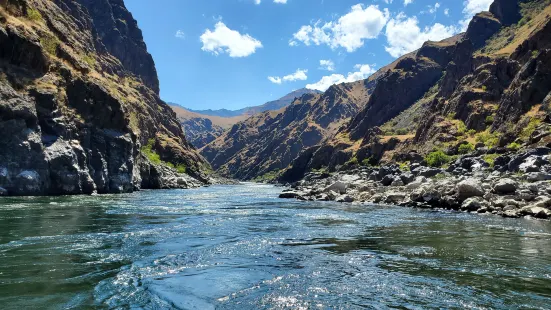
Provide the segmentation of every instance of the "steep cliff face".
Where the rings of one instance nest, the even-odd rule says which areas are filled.
[[[0,185],[4,194],[21,195],[112,193],[127,192],[141,188],[185,187],[197,181],[168,167],[178,167],[194,177],[205,181],[201,169],[208,165],[186,140],[174,112],[158,98],[159,85],[152,57],[147,51],[139,28],[121,0],[1,0],[0,5],[0,128],[4,133],[0,139]]]
[[[370,88],[363,82],[331,86],[323,95],[317,94],[307,94],[296,100],[288,107],[279,111],[272,111],[261,113],[235,125],[220,137],[202,149],[201,154],[207,158],[214,168],[224,175],[242,179],[252,179],[266,175],[287,167],[303,149],[316,145],[331,135],[351,117],[356,113],[369,96]]]
[[[323,168],[333,171],[346,166],[361,163],[369,165],[381,161],[422,161],[424,155],[435,150],[443,150],[449,155],[456,155],[461,144],[476,144],[481,152],[499,152],[495,147],[502,147],[514,142],[518,145],[546,144],[549,139],[549,119],[545,101],[551,90],[550,72],[551,12],[551,0],[495,0],[488,12],[482,12],[473,18],[465,34],[440,42],[428,42],[411,57],[401,60],[394,69],[380,78],[371,97],[363,110],[333,138],[314,148],[303,152],[283,175],[281,180],[290,181],[298,179],[307,171]]]

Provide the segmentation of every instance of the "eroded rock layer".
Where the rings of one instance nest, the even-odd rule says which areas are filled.
[[[2,0],[0,11],[0,129],[3,133],[0,137],[0,185],[2,194],[17,195],[49,195],[129,192],[141,188],[185,187],[199,184],[206,180],[201,171],[208,165],[186,140],[173,111],[159,97],[159,84],[153,60],[147,50],[137,23],[126,9],[122,0]]]

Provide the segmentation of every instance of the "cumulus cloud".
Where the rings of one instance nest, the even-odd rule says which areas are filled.
[[[466,30],[473,16],[480,12],[489,10],[490,5],[492,4],[494,0],[466,0],[463,2],[464,6],[463,12],[465,17],[460,23],[462,31]]]
[[[413,3],[413,0],[404,0],[404,6],[408,6],[406,5]]]
[[[282,84],[282,82],[293,82],[299,80],[307,80],[307,74],[308,70],[298,69],[297,68],[296,72],[282,77],[270,76],[268,78],[269,81],[276,84]]]
[[[467,15],[471,15],[472,16],[482,11],[487,11],[492,3],[495,1],[493,0],[465,0],[464,2],[464,6],[463,13]]]
[[[320,60],[320,69],[329,71],[333,71],[335,70],[335,66],[333,61],[329,60]]]
[[[304,25],[293,35],[293,39],[289,41],[289,46],[296,46],[300,42],[306,45],[327,45],[334,49],[341,47],[346,49],[348,52],[352,52],[363,46],[366,40],[376,38],[383,29],[389,18],[389,13],[387,9],[382,10],[376,5],[365,6],[362,4],[358,4],[351,7],[350,12],[340,17],[337,21],[325,22],[318,21],[310,25]]]
[[[227,53],[231,57],[246,57],[256,52],[256,49],[261,48],[263,43],[247,34],[241,34],[237,31],[229,29],[223,22],[219,21],[215,26],[214,32],[208,29],[199,37],[203,45],[202,50],[205,51],[210,52],[216,55],[223,53]]]
[[[429,27],[426,27],[422,29],[418,26],[419,23],[416,17],[411,17],[407,18],[403,14],[399,14],[396,18],[390,20],[387,25],[386,29],[387,45],[385,49],[388,53],[394,57],[399,57],[405,54],[420,48],[425,41],[438,41],[452,36],[459,31],[455,26],[447,26],[437,23]]]
[[[360,80],[366,79],[376,71],[372,66],[365,64],[359,64],[354,67],[357,71],[353,72],[350,72],[345,76],[341,74],[334,74],[327,76],[322,77],[317,83],[305,85],[307,89],[316,89],[314,90],[324,91],[328,89],[331,85],[338,84],[346,82],[354,82]]]

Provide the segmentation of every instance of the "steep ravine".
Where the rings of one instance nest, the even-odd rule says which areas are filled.
[[[4,195],[50,195],[130,192],[142,188],[183,188],[198,185],[208,181],[203,172],[209,165],[187,141],[173,111],[159,97],[159,83],[153,59],[148,52],[136,22],[121,0],[2,0],[0,10],[0,128],[3,134],[0,138],[0,193]]]

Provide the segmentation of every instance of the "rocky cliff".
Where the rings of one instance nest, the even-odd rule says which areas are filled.
[[[300,97],[306,94],[318,94],[323,93],[317,90],[303,88],[301,89],[295,90],[288,94],[276,100],[270,101],[258,106],[252,106],[241,109],[235,110],[220,109],[218,110],[191,110],[189,111],[204,115],[211,116],[221,117],[226,118],[230,118],[242,116],[251,116],[262,112],[271,111],[275,111],[285,107],[291,104],[295,99]]]
[[[288,166],[302,150],[318,144],[325,139],[331,136],[348,120],[358,112],[369,96],[374,83],[366,81],[337,85],[332,86],[323,94],[306,94],[296,100],[286,108],[278,111],[270,111],[258,114],[233,126],[232,128],[210,144],[201,149],[201,154],[207,158],[215,169],[224,175],[242,179],[250,179],[266,177]]]
[[[228,129],[235,124],[246,119],[251,116],[268,111],[276,111],[288,106],[297,98],[299,98],[306,94],[318,94],[322,92],[303,88],[292,92],[276,100],[257,106],[248,107],[237,110],[229,110],[225,109],[215,110],[194,110],[188,109],[176,104],[171,104],[172,109],[176,112],[177,116],[181,123],[186,136],[193,145],[197,148],[202,148],[222,135],[226,129]]]
[[[0,137],[0,186],[2,194],[17,195],[44,195],[130,192],[142,188],[188,187],[206,179],[201,171],[209,165],[186,140],[175,114],[159,97],[159,84],[153,60],[147,50],[140,30],[121,0],[0,0],[0,128],[4,134]]]
[[[434,153],[453,158],[469,150],[484,152],[489,158],[510,148],[533,147],[547,143],[549,134],[549,119],[546,101],[551,90],[550,78],[551,2],[547,0],[519,1],[506,0],[495,0],[488,12],[482,12],[474,17],[465,33],[441,42],[428,42],[411,57],[404,58],[390,71],[380,78],[369,100],[358,114],[331,139],[313,149],[304,151],[284,174],[281,180],[296,180],[313,169],[326,169],[333,171],[357,165],[370,165],[382,162],[424,162],[427,155]],[[333,146],[338,143],[342,144],[337,149]]]

